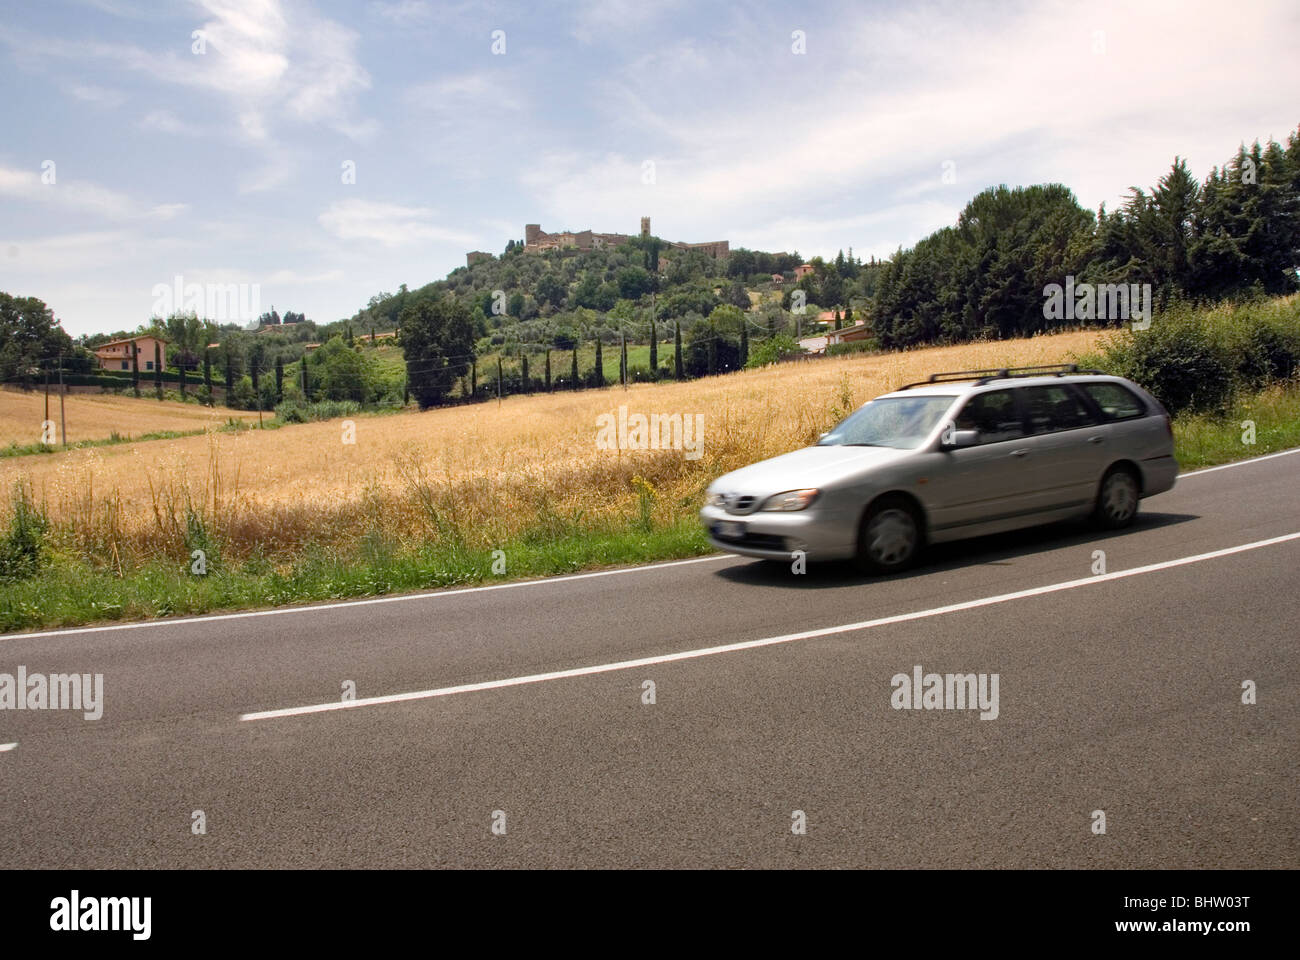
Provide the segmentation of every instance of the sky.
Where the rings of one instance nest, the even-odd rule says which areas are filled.
[[[0,291],[44,299],[72,336],[137,327],[157,308],[160,284],[255,285],[261,309],[294,310],[322,323],[350,316],[375,295],[444,278],[472,249],[498,253],[532,221],[546,229],[636,233],[643,215],[663,238],[826,256],[884,257],[953,222],[967,200],[989,185],[1062,182],[1091,210],[1155,182],[1179,154],[1201,179],[1245,141],[1285,138],[1300,125],[1300,5],[1291,0],[1146,3],[967,2],[713,3],[702,0],[571,0],[559,3],[259,0],[0,0]]]

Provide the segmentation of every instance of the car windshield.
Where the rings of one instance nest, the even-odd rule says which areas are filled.
[[[822,438],[817,445],[859,445],[911,449],[917,447],[938,423],[940,418],[953,402],[955,395],[914,395],[873,400],[852,414]]]

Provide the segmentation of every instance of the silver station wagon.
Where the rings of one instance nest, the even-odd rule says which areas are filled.
[[[728,473],[710,484],[701,516],[713,544],[726,552],[785,561],[799,550],[810,560],[854,559],[866,570],[882,574],[906,568],[925,545],[1090,515],[1105,529],[1124,528],[1134,520],[1140,499],[1172,489],[1177,473],[1170,416],[1155,398],[1131,381],[1065,365],[941,373],[869,401],[811,446]]]

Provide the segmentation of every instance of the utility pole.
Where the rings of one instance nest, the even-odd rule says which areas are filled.
[[[67,448],[66,423],[64,399],[65,391],[63,380],[62,357],[60,354],[59,361],[59,376],[60,404],[61,424],[60,431],[65,451]]]

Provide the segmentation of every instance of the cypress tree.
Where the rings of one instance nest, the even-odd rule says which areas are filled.
[[[275,363],[275,374],[276,396],[277,402],[283,399],[283,382],[284,368],[282,355],[277,355]]]
[[[551,364],[550,351],[548,347],[546,352],[545,367],[545,388],[547,392],[550,392],[552,387],[551,376]]]
[[[155,360],[154,364],[155,378],[155,388],[157,399],[163,399],[163,389],[161,347],[160,343],[155,340]]]
[[[308,375],[308,364],[307,353],[304,351],[301,361],[301,370],[302,390],[304,401],[310,402],[309,384]]]
[[[657,332],[655,320],[652,315],[650,322],[650,343],[649,364],[652,376],[657,376],[658,368]]]
[[[132,353],[132,381],[134,396],[140,398],[139,364],[138,358],[139,348],[137,342],[133,340],[131,341]]]
[[[521,353],[521,379],[522,391],[526,393],[531,393],[531,388],[529,374],[529,366],[527,356]]]
[[[229,407],[232,398],[233,388],[233,370],[232,355],[229,341],[227,341],[225,348],[225,360],[224,367],[225,381],[226,403]]]
[[[571,389],[575,390],[579,389],[579,380],[578,349],[576,338],[572,350],[571,373]]]
[[[624,331],[622,335],[620,353],[620,383],[626,387],[628,380],[627,359],[626,334]]]
[[[251,380],[257,404],[257,408],[260,414],[261,408],[261,400],[259,384],[259,374],[260,376],[259,364],[260,358],[256,352],[252,352],[249,359]]]
[[[211,373],[211,362],[210,349],[205,346],[204,353],[204,363],[203,372],[204,385],[208,392],[209,397],[211,397],[212,384]]]
[[[498,353],[497,360],[497,375],[498,397],[502,395],[503,386],[502,383],[503,377],[501,356]]]
[[[471,362],[471,398],[477,395],[477,370],[476,357],[472,357]]]
[[[604,386],[603,368],[602,347],[600,336],[597,333],[596,341],[595,368],[593,372],[593,383],[595,387],[599,388]]]
[[[674,367],[675,379],[679,380],[683,380],[682,344],[681,335],[680,320],[675,322],[674,339]]]

